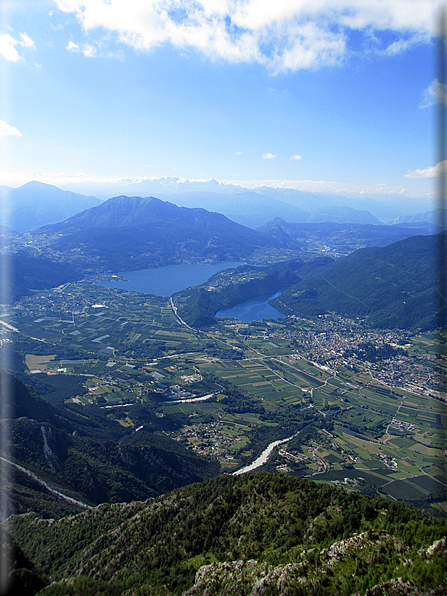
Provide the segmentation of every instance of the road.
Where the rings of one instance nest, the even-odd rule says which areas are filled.
[[[92,507],[84,503],[66,495],[50,486],[33,473],[25,468],[0,456],[1,461],[10,465],[14,467],[23,473],[30,477],[41,485],[47,490],[53,494],[74,505],[87,509],[91,509]]]

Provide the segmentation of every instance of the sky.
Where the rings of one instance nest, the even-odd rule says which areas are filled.
[[[429,0],[0,0],[0,184],[14,187],[36,180],[76,190],[76,183],[100,184],[168,177],[191,180],[214,180],[253,188],[262,184],[325,192],[433,197],[442,167],[436,147],[436,116],[439,105],[446,105],[446,85],[437,77],[437,34],[441,1]]]

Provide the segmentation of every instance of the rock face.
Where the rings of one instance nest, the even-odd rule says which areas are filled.
[[[194,586],[185,592],[181,596],[205,596],[214,595],[231,596],[235,594],[239,596],[263,596],[276,594],[281,595],[311,594],[318,593],[316,589],[317,581],[308,579],[304,574],[300,564],[290,564],[273,567],[252,560],[227,563],[214,563],[203,567],[197,572]],[[398,579],[375,586],[364,593],[360,592],[352,596],[425,596],[433,596],[444,593],[436,590],[429,593],[421,592],[414,583]]]

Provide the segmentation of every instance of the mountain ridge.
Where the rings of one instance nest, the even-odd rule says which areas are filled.
[[[0,187],[0,208],[1,218],[0,223],[19,233],[35,230],[44,225],[55,223],[93,206],[101,204],[101,200],[95,197],[62,190],[55,186],[35,181],[31,181],[18,188]]]
[[[446,232],[433,236],[413,236],[384,247],[370,247],[359,250],[339,260],[322,274],[308,278],[286,290],[279,299],[272,300],[272,304],[284,312],[284,305],[288,314],[321,315],[331,311],[350,317],[364,317],[374,326],[387,329],[395,327],[412,329],[419,328],[426,330],[436,328],[446,308],[445,299],[441,305],[437,297],[443,296],[442,287],[443,281],[442,274],[436,264],[439,250],[445,247]]]
[[[86,596],[110,586],[111,594],[181,594],[185,596],[213,594],[247,596],[251,594],[344,595],[359,594],[372,595],[371,589],[380,584],[386,587],[376,594],[387,596],[403,593],[394,591],[402,583],[406,595],[441,594],[446,587],[446,540],[447,522],[432,519],[409,506],[363,496],[338,488],[302,479],[262,473],[237,476],[222,476],[199,485],[190,485],[149,501],[101,506],[57,521],[43,520],[32,514],[10,518],[5,526],[42,576],[49,576],[54,583],[44,592],[50,594],[72,594],[76,586]]]
[[[134,270],[184,262],[224,262],[250,258],[258,252],[266,255],[266,251],[288,250],[297,253],[301,251],[291,238],[275,239],[267,233],[256,231],[236,223],[221,214],[209,212],[203,209],[189,209],[155,198],[127,197],[121,196],[110,199],[98,206],[76,215],[61,223],[42,228],[34,233],[39,237],[48,237],[49,248],[72,258],[80,257],[91,260],[98,265],[117,271]]]

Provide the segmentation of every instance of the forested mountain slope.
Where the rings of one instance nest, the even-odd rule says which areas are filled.
[[[128,432],[106,417],[106,411],[88,412],[88,417],[82,408],[53,406],[10,374],[3,372],[0,376],[0,396],[11,404],[8,411],[3,407],[3,414],[9,416],[0,422],[0,433],[7,438],[7,449],[3,443],[0,455],[10,462],[9,479],[3,479],[1,490],[9,499],[2,499],[1,520],[13,513],[24,513],[31,510],[37,511],[44,517],[56,517],[81,510],[78,506],[57,498],[45,485],[60,491],[67,496],[91,506],[106,502],[129,502],[136,499],[142,500],[162,494],[169,490],[216,475],[218,471],[218,465],[209,459],[196,455],[169,438],[155,434],[151,429],[162,430],[163,422],[147,411],[140,411],[148,429],[138,436],[138,444],[126,441]],[[18,466],[38,477],[39,482],[21,470]]]
[[[443,594],[446,589],[446,522],[434,520],[411,507],[366,497],[340,489],[296,478],[265,474],[253,474],[242,476],[224,476],[199,485],[190,485],[154,500],[129,504],[103,505],[80,514],[55,521],[40,519],[34,514],[10,518],[5,526],[43,579],[54,582],[43,592],[48,595],[107,593],[111,595],[132,594],[237,594],[241,596],[252,594],[342,595]]]
[[[259,252],[288,249],[298,251],[295,242],[288,237],[277,239],[266,233],[256,231],[240,225],[217,213],[212,213],[202,209],[190,209],[154,198],[122,197],[110,199],[101,205],[83,212],[60,224],[42,228],[39,233],[51,237],[50,248],[68,256],[76,253],[81,257],[93,260],[98,265],[120,270],[159,266],[183,262],[213,262],[238,260],[250,257]]]
[[[436,327],[446,307],[444,293],[442,289],[444,274],[439,268],[438,259],[441,249],[445,250],[446,235],[442,233],[434,236],[415,236],[382,248],[368,248],[362,249],[338,261],[324,272],[308,278],[286,290],[280,298],[275,299],[272,303],[284,312],[313,316],[330,312],[334,312],[350,317],[364,317],[374,326],[385,328],[432,329]]]

